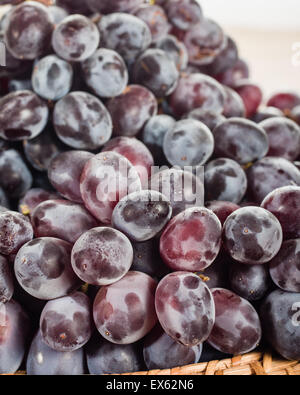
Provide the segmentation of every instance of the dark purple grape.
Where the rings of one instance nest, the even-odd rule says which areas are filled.
[[[40,321],[40,330],[43,342],[52,349],[65,352],[77,350],[87,343],[91,336],[92,332],[91,308],[89,298],[84,294],[80,292],[74,292],[73,294],[49,301],[45,306],[41,314]]]
[[[30,216],[36,207],[41,203],[47,200],[59,199],[60,197],[59,195],[54,192],[53,192],[39,188],[31,188],[33,189],[29,189],[19,203],[19,212],[23,214],[24,215],[28,215]]]
[[[101,14],[110,14],[116,12],[130,12],[144,3],[145,3],[145,0],[112,0],[114,1],[108,0],[87,0],[87,4],[91,10],[91,11],[95,12],[99,12]]]
[[[12,298],[14,291],[14,281],[13,274],[12,272],[8,261],[4,256],[0,255],[0,304],[8,302]],[[1,308],[0,306],[0,310],[1,312]]]
[[[2,207],[9,208],[10,206],[6,195],[3,189],[2,188],[1,186],[0,189],[0,206]]]
[[[269,119],[275,117],[283,117],[284,115],[282,111],[274,107],[268,107],[260,106],[256,113],[251,118],[254,122],[259,123],[267,119]]]
[[[141,361],[140,348],[135,344],[126,344],[122,345],[118,344],[114,344],[102,338],[98,335],[93,337],[86,349],[87,362],[89,373],[94,375],[115,374],[133,373],[143,369],[143,365]]]
[[[81,178],[80,190],[83,201],[88,210],[99,220],[105,224],[110,224],[113,210],[119,200],[130,193],[141,190],[141,182],[138,173],[130,162],[123,156],[115,152],[110,151],[98,154],[88,161],[84,168]]]
[[[156,165],[160,165],[166,162],[163,151],[163,143],[164,137],[167,132],[174,127],[175,123],[175,119],[168,115],[162,114],[151,117],[149,121],[146,124],[143,130],[141,135],[141,139],[148,148],[152,154]]]
[[[57,155],[51,162],[48,168],[48,176],[49,180],[53,186],[62,196],[71,201],[79,203],[84,203],[81,197],[80,188],[80,178],[85,165],[94,155],[92,153],[84,151],[67,151]]]
[[[300,340],[299,309],[300,295],[298,293],[285,292],[279,289],[272,292],[264,301],[261,307],[260,314],[265,337],[275,350],[286,359],[293,360],[298,360],[300,356],[299,344]]]
[[[235,211],[241,207],[236,204],[231,202],[217,200],[219,201],[211,201],[206,203],[205,206],[210,210],[214,212],[214,213],[219,219],[222,225],[222,227],[225,221],[226,221],[227,217]]]
[[[33,225],[34,231],[36,237],[55,237],[73,243],[85,232],[92,228],[96,227],[98,224],[97,220],[81,205],[65,200],[48,200],[41,203],[37,206],[32,214],[31,220]]]
[[[118,153],[128,159],[130,163],[134,166],[139,175],[142,185],[146,185],[148,179],[151,175],[152,166],[154,166],[154,161],[152,155],[145,145],[140,141],[134,138],[123,136],[125,137],[117,137],[110,140],[103,148],[102,152],[113,151]]]
[[[246,193],[247,187],[247,177],[242,167],[236,162],[227,158],[218,158],[208,163],[205,167],[205,201],[215,200],[228,201],[235,203],[240,203]]]
[[[197,363],[199,361],[202,351],[202,344],[191,347],[180,344],[174,340],[163,331],[161,327],[158,325],[146,336],[143,349],[143,353],[146,366],[149,370],[156,369],[168,369]]]
[[[203,123],[213,132],[214,128],[221,123],[223,123],[226,119],[222,114],[209,110],[203,110],[202,108],[198,108],[193,110],[184,116],[184,118],[193,119],[197,120]]]
[[[19,59],[27,59],[32,60],[44,54],[50,46],[51,40],[51,36],[53,29],[53,21],[51,15],[46,7],[38,2],[27,1],[12,9],[12,10],[9,14],[5,31],[5,42],[9,50],[13,56]]]
[[[294,186],[286,186],[274,190],[268,194],[262,202],[261,206],[275,215],[281,224],[283,230],[283,234],[285,239],[291,239],[300,238],[300,187]]]
[[[112,216],[112,223],[114,227],[128,236],[132,240],[136,242],[143,242],[151,239],[158,235],[169,221],[172,215],[172,208],[170,203],[166,197],[157,191],[144,190],[128,195],[121,199],[114,209]]]
[[[99,48],[94,53],[94,54],[84,61],[81,65],[84,79],[89,88],[97,95],[103,98],[111,98],[120,95],[125,89],[128,83],[128,72],[125,63],[119,54],[111,49]]]
[[[9,80],[8,85],[8,91],[9,93],[18,91],[23,90],[32,90],[32,85],[31,80],[30,78],[27,78],[23,79],[13,79]]]
[[[56,103],[53,114],[53,124],[58,137],[66,144],[71,147],[76,149],[91,150],[99,149],[103,145],[110,139],[112,131],[112,124],[110,116],[107,110],[100,100],[94,96],[85,92],[77,91],[70,93]]]
[[[83,348],[70,352],[61,352],[53,350],[44,343],[40,331],[38,331],[31,344],[28,356],[26,362],[26,371],[27,375],[83,375],[85,372],[85,357]]]
[[[52,17],[55,26],[56,25],[60,23],[60,22],[68,16],[68,14],[67,10],[59,6],[55,5],[50,5],[48,8],[48,10]],[[73,0],[72,0],[73,2],[75,1]]]
[[[45,127],[48,120],[48,107],[33,91],[19,91],[13,92],[1,98],[0,103],[0,137],[5,138],[3,139],[14,141],[34,138],[35,137],[42,132]]]
[[[106,15],[101,18],[98,24],[101,36],[101,46],[114,50],[120,54],[127,64],[133,64],[137,57],[150,46],[152,39],[150,30],[146,23],[142,20],[133,15],[122,13],[111,13],[113,14]]]
[[[32,75],[32,85],[33,89],[38,95],[47,100],[57,101],[63,97],[68,94],[71,89],[73,80],[73,70],[71,65],[67,62],[61,59],[54,55],[48,55],[37,62],[34,67]]]
[[[194,0],[169,0],[166,4],[166,9],[168,18],[171,23],[177,28],[181,30],[188,30],[199,22],[201,22],[203,17],[202,9],[198,1]]]
[[[165,263],[173,270],[181,270],[194,272],[203,270],[212,264],[220,251],[221,243],[221,224],[217,217],[212,211],[199,207],[194,207],[186,210],[180,213],[169,222],[160,239],[160,254]]]
[[[134,81],[138,84],[145,86],[155,94],[155,96],[159,98],[168,96],[175,90],[179,77],[179,73],[174,62],[162,49],[152,48],[147,50],[139,57],[135,63],[133,75],[134,75]]]
[[[90,14],[90,10],[86,1],[78,0],[56,0],[56,5],[61,7],[67,10],[69,13],[74,14],[83,14],[85,15]]]
[[[170,59],[174,62],[176,66],[178,71],[186,70],[188,63],[188,54],[185,45],[174,36],[172,35],[166,35],[161,38],[154,43],[154,47],[163,50]]]
[[[237,117],[242,118],[246,116],[246,111],[244,103],[240,95],[232,89],[228,87],[224,86],[224,90],[226,95],[226,98],[224,108],[223,115],[227,118]]]
[[[215,288],[212,292],[216,310],[216,317],[214,326],[208,340],[209,344],[221,352],[236,355],[248,353],[256,348],[260,343],[262,332],[259,317],[253,306],[246,300],[228,290],[220,288]]]
[[[29,140],[24,140],[23,143],[24,152],[27,160],[31,165],[35,169],[39,171],[47,171],[52,160],[54,158],[64,149],[63,145],[56,135],[53,129],[49,127],[45,129],[42,133],[33,139]]]
[[[242,263],[236,262],[232,262],[230,266],[229,273],[229,277],[230,289],[237,294],[245,299],[249,301],[253,301],[260,300],[266,295],[270,287],[271,283],[268,269],[267,265],[246,265]]]
[[[269,143],[269,147],[268,156],[282,157],[287,159],[291,161],[295,160],[299,157],[300,153],[300,127],[293,121],[284,117],[272,117],[274,118],[267,119],[260,123],[260,125],[266,132],[268,136]]]
[[[98,227],[85,232],[76,242],[73,247],[71,260],[73,269],[79,278],[89,284],[100,286],[112,284],[124,277],[129,270],[131,266],[133,258],[133,250],[130,242],[125,235],[115,229],[104,227]]]
[[[177,87],[171,97],[170,102],[171,108],[176,116],[180,117],[196,108],[200,108],[204,110],[210,110],[221,113],[223,112],[225,101],[225,92],[221,85],[216,81],[210,77],[199,73],[193,74],[183,74],[178,82]]]
[[[222,73],[218,74],[215,78],[221,83],[232,88],[234,88],[237,83],[241,80],[248,79],[250,75],[249,68],[248,64],[243,60],[242,59],[238,59],[235,65],[231,68]]]
[[[27,242],[33,239],[33,230],[31,225],[27,218],[21,214],[16,212],[10,211],[5,211],[0,213],[0,253],[4,255],[8,255],[17,253],[20,248]]]
[[[259,207],[243,207],[233,212],[227,219],[223,228],[223,240],[225,247],[233,259],[244,264],[263,264],[270,261],[279,252],[282,242],[282,229],[280,223],[274,215],[268,211]]]
[[[223,249],[221,249],[219,254],[212,264],[207,268],[203,271],[198,273],[199,276],[205,283],[210,289],[217,288],[228,288],[229,284],[228,274],[229,270],[229,265],[231,261],[230,257],[227,255]]]
[[[157,321],[155,310],[154,296],[155,297],[156,282],[149,276],[141,272],[129,271],[122,279],[115,283],[108,286],[101,287],[95,299],[93,309],[94,319],[97,329],[104,338],[115,344],[131,344],[139,340],[147,334],[155,325]]]
[[[175,216],[188,208],[195,207],[200,207],[204,205],[204,185],[202,181],[202,177],[195,176],[192,172],[180,170],[180,169],[173,168],[160,171],[153,175],[149,181],[149,188],[159,192],[166,196],[171,203],[173,216]]]
[[[169,163],[174,166],[178,166],[182,167],[187,166],[199,166],[205,164],[213,153],[214,147],[214,139],[212,134],[208,127],[201,122],[194,119],[186,119],[177,122],[172,129],[169,130],[165,135],[163,145],[163,151]]]
[[[100,34],[95,24],[88,18],[82,15],[71,15],[62,20],[55,28],[52,37],[52,47],[57,55],[66,60],[76,62],[83,61],[92,55],[98,47],[100,39]]]
[[[9,198],[19,198],[23,196],[31,187],[33,181],[31,174],[19,153],[19,152],[13,149],[9,149],[0,151],[0,184],[3,189]]]
[[[248,191],[253,200],[257,203],[260,204],[265,197],[275,189],[286,186],[300,186],[300,170],[289,161],[283,158],[273,157],[265,157],[257,162],[247,170],[248,184]]]
[[[246,117],[250,118],[251,117],[255,114],[262,101],[263,97],[262,91],[261,90],[258,85],[254,84],[250,81],[246,80],[241,80],[236,83],[234,88],[238,94],[239,94],[243,101],[245,106],[246,112]]]
[[[8,302],[0,304],[0,321],[1,325],[0,340],[0,374],[14,374],[19,368],[25,354],[27,342],[28,342],[29,328],[30,323],[27,315],[19,304],[12,300]]]
[[[187,49],[189,57],[189,62],[194,65],[199,66],[207,65],[211,64],[227,45],[227,38],[219,25],[213,21],[209,19],[203,19],[203,20],[189,29],[185,35],[183,41]]]
[[[300,95],[296,93],[290,92],[282,92],[272,95],[268,102],[267,101],[267,106],[269,106],[277,108],[284,112],[288,112],[298,105],[300,105]]]
[[[165,37],[168,33],[171,27],[169,23],[168,24],[168,19],[163,8],[158,5],[145,4],[134,10],[134,15],[146,23],[150,30],[152,37],[152,41],[155,42],[161,38]]]
[[[267,135],[263,128],[262,128],[253,122],[242,118],[231,118],[217,126],[214,130],[215,146],[215,157],[226,157],[234,160],[240,164],[248,164],[264,157],[266,154],[269,148]]]
[[[212,63],[208,65],[209,74],[212,75],[217,75],[224,72],[229,69],[235,66],[236,63],[238,59],[238,50],[237,46],[235,42],[231,37],[227,37],[226,44],[226,45],[217,56],[213,61]]]
[[[82,284],[73,271],[71,265],[71,253],[72,245],[65,241],[50,237],[42,237],[30,241],[21,247],[18,252],[15,259],[14,268],[16,277],[20,285],[28,293],[36,298],[44,300],[49,300],[64,296],[74,291]]]
[[[190,347],[197,346],[207,339],[214,325],[215,313],[213,298],[209,289],[201,279],[196,274],[185,272],[174,272],[163,278],[158,285],[155,296],[155,303],[158,319],[163,329],[172,339],[181,344]]]

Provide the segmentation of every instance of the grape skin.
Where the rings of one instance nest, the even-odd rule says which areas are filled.
[[[12,298],[14,291],[14,280],[12,272],[8,261],[4,256],[0,255],[0,304],[8,302]]]
[[[170,25],[167,17],[163,8],[158,5],[153,5],[143,4],[139,8],[135,9],[133,14],[146,23],[150,30],[152,37],[152,42],[155,42],[161,38],[166,36],[170,29]]]
[[[130,12],[145,2],[145,0],[116,0],[112,1],[108,0],[101,0],[100,2],[97,0],[87,0],[87,4],[90,9],[94,12],[98,12],[101,14],[110,14],[114,12]]]
[[[34,209],[41,203],[47,200],[59,199],[59,195],[54,192],[48,191],[41,188],[31,188],[33,189],[29,189],[19,203],[19,212],[23,214],[24,215],[31,215]]]
[[[178,71],[182,71],[186,69],[188,65],[188,55],[187,50],[183,42],[178,40],[174,35],[168,34],[156,41],[153,45],[156,48],[163,50],[169,58],[175,62]]]
[[[174,0],[169,0],[166,4],[165,8],[166,8],[168,18],[172,24],[176,27],[181,30],[187,30],[202,20],[203,16],[202,9],[198,1],[192,0],[184,0],[180,1]]]
[[[242,99],[243,100],[246,111],[246,117],[249,118],[255,114],[258,108],[262,101],[263,97],[262,91],[261,91],[260,87],[254,84],[250,81],[245,80],[241,80],[236,83],[235,88],[236,92],[239,94]]]
[[[216,126],[225,121],[226,119],[222,114],[212,111],[208,111],[202,109],[202,108],[198,108],[193,110],[184,116],[184,118],[189,118],[197,120],[203,123],[209,128],[212,133]]]
[[[228,216],[238,209],[240,208],[240,206],[234,203],[225,201],[217,200],[219,201],[214,201],[206,202],[205,207],[214,212],[214,213],[219,219],[222,225],[223,226]]]
[[[244,118],[246,115],[246,111],[244,103],[242,99],[238,93],[237,93],[232,89],[228,87],[224,86],[224,89],[226,96],[225,104],[223,114],[226,118],[230,118],[235,117]]]
[[[298,94],[291,92],[282,92],[274,94],[269,100],[268,99],[267,106],[275,107],[279,109],[284,112],[287,111],[291,110],[298,105],[300,105],[300,97]]]
[[[212,294],[208,288],[197,275],[186,272],[173,272],[162,279],[158,285],[155,296],[155,306],[159,322],[166,333],[168,335],[177,342],[183,345],[191,347],[199,345],[208,338],[213,327],[215,318],[215,309]]]

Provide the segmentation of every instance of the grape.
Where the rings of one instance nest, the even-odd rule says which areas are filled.
[[[153,45],[154,47],[162,50],[166,53],[169,58],[175,62],[178,71],[185,70],[188,64],[188,54],[185,45],[174,36],[172,35],[165,35],[165,36],[156,41]]]
[[[61,59],[54,55],[50,55],[43,58],[36,63],[33,70],[32,77],[32,86],[34,91],[40,96],[45,99],[50,100],[56,101],[60,99],[66,95],[71,90],[73,77],[73,70],[71,65],[67,62]]]
[[[259,317],[255,310],[249,302],[228,290],[220,288],[215,288],[212,292],[216,310],[216,317],[214,326],[208,341],[209,344],[221,352],[236,355],[248,353],[257,347],[260,342],[262,333]]]
[[[68,151],[59,154],[52,160],[48,168],[48,174],[49,180],[53,186],[62,196],[71,201],[79,203],[84,203],[81,197],[80,188],[80,177],[85,165],[94,155],[91,153],[84,151]]]
[[[14,291],[14,282],[13,275],[9,266],[9,263],[5,257],[0,255],[0,304],[8,302],[12,298]],[[0,309],[1,311],[1,306]]]
[[[262,101],[263,97],[263,95],[261,89],[250,81],[246,80],[241,80],[236,83],[235,88],[236,92],[240,95],[244,103],[246,111],[246,117],[250,117],[254,115]]]
[[[269,106],[277,108],[284,112],[292,110],[296,106],[300,105],[300,97],[297,93],[289,92],[282,92],[272,95],[268,102],[267,101],[267,106]]]
[[[0,342],[0,374],[14,374],[19,368],[23,359],[26,349],[26,345],[29,333],[29,319],[27,315],[18,303],[12,300],[8,302],[0,304],[0,327],[1,331]]]
[[[200,271],[210,266],[217,256],[220,250],[221,244],[221,224],[216,215],[211,211],[204,208],[195,207],[185,210],[171,220],[165,229],[160,239],[160,253],[163,260],[172,270],[196,271]]]
[[[133,64],[137,57],[150,46],[152,39],[150,30],[146,23],[142,20],[133,15],[131,15],[124,13],[111,13],[113,14],[103,16],[100,20],[98,24],[101,36],[101,43],[103,47],[114,50],[119,53],[128,64]]]
[[[26,371],[27,375],[80,375],[85,373],[85,363],[84,352],[82,348],[71,352],[62,352],[56,351],[47,346],[43,341],[40,331],[38,331],[31,344],[26,363]]]
[[[261,206],[275,215],[281,224],[283,230],[284,238],[289,239],[300,238],[300,187],[294,186],[288,186],[275,189],[266,196],[261,205]]]
[[[279,252],[282,242],[282,229],[280,223],[274,215],[265,209],[258,207],[243,207],[233,212],[227,219],[223,228],[223,241],[225,246],[231,257],[239,262],[247,264],[262,264],[270,261]]]
[[[168,18],[173,25],[179,29],[183,30],[187,30],[196,24],[202,21],[203,15],[201,7],[198,1],[194,0],[180,0],[182,1],[174,0],[169,0],[166,5],[166,9]]]
[[[217,75],[224,72],[229,69],[235,66],[236,63],[238,59],[238,50],[237,46],[235,42],[231,37],[227,37],[226,41],[226,45],[217,56],[213,61],[212,63],[208,65],[209,74],[212,75]]]
[[[241,80],[244,80],[249,78],[250,74],[248,65],[244,60],[240,59],[238,59],[235,65],[231,68],[222,73],[218,74],[215,78],[221,83],[232,88],[234,88],[237,83]]]
[[[11,79],[8,83],[8,91],[9,93],[22,90],[32,90],[32,86],[31,79],[27,78],[23,79]]]
[[[101,287],[95,299],[93,309],[94,319],[97,329],[104,338],[115,344],[130,344],[139,340],[147,334],[155,325],[157,321],[155,310],[154,298],[156,286],[156,282],[149,276],[143,273],[131,271],[126,274],[121,280],[109,286]]]
[[[114,1],[106,0],[100,0],[102,1],[94,0],[87,0],[87,3],[90,9],[94,12],[98,12],[102,14],[110,14],[114,12],[130,12],[145,2],[145,0],[112,0]]]
[[[81,283],[73,271],[71,265],[71,253],[72,245],[65,241],[50,237],[45,237],[32,240],[21,247],[16,255],[14,268],[16,277],[19,283],[24,290],[31,295],[39,299],[45,300],[49,300],[64,296],[78,288]]]
[[[12,198],[18,198],[24,195],[30,188],[32,184],[32,176],[26,165],[17,150],[12,149],[8,149],[0,152],[0,184],[3,189],[8,196]]]
[[[91,56],[97,48],[100,40],[100,34],[95,24],[88,18],[82,15],[70,15],[64,19],[56,26],[52,36],[52,46],[56,54],[65,60],[78,62],[83,61]]]
[[[85,15],[90,13],[90,11],[88,5],[86,1],[78,0],[56,0],[56,5],[61,7],[65,9],[70,13],[73,14],[83,14]]]
[[[270,279],[268,268],[266,265],[246,265],[242,263],[234,262],[230,266],[229,275],[230,289],[239,295],[249,301],[253,301],[260,300],[265,296],[269,289],[271,284]]]
[[[212,134],[206,125],[194,119],[186,119],[177,122],[174,127],[165,134],[163,145],[163,151],[169,163],[174,166],[200,166],[207,162],[214,150],[214,139]]]
[[[163,143],[164,137],[168,130],[172,129],[176,122],[174,118],[168,115],[162,114],[151,117],[147,123],[146,123],[141,135],[141,139],[151,152],[153,156],[155,164],[162,165],[166,160],[164,156],[163,149]]]
[[[283,117],[276,117],[267,119],[260,123],[260,126],[264,128],[268,136],[269,144],[269,149],[268,156],[272,156],[281,157],[285,158],[291,161],[295,160],[299,157],[300,153],[300,127],[293,121]]]
[[[99,335],[93,337],[89,343],[86,351],[87,359],[87,363],[90,374],[98,375],[111,374],[122,374],[140,371],[143,367],[141,360],[139,347],[134,344],[128,344],[124,345],[114,344],[103,339],[102,340]]]
[[[259,123],[267,119],[275,117],[283,117],[284,115],[282,111],[274,107],[265,107],[261,106],[256,113],[252,116],[252,120],[257,123]]]
[[[98,227],[85,232],[76,242],[73,247],[71,260],[73,269],[79,278],[81,278],[86,283],[99,286],[111,284],[121,279],[129,271],[133,258],[133,249],[127,237],[117,230],[105,227]]]
[[[49,14],[50,13],[55,25],[59,24],[60,22],[68,16],[68,12],[63,8],[59,6],[53,5],[52,5],[48,7]]]
[[[264,157],[266,154],[269,148],[267,135],[263,128],[262,128],[253,122],[242,118],[231,118],[220,124],[214,129],[215,147],[215,157],[226,157],[234,160],[240,164],[248,164]]]
[[[231,260],[223,249],[221,249],[219,254],[212,264],[202,272],[198,273],[200,277],[210,289],[222,287],[227,288],[229,285],[229,281],[228,277],[229,267]]]
[[[46,128],[42,133],[33,139],[29,140],[24,140],[23,143],[24,152],[27,160],[31,165],[35,169],[39,171],[47,171],[51,162],[53,158],[57,156],[64,148],[60,140],[58,140],[54,131],[52,128]]]
[[[55,237],[73,243],[86,231],[97,226],[97,221],[82,205],[67,201],[58,199],[56,200],[48,200],[41,203],[34,210],[31,218],[34,231],[36,237]]]
[[[199,361],[202,351],[202,344],[200,344],[190,347],[178,343],[165,333],[159,325],[158,325],[146,336],[143,351],[144,358],[146,365],[149,370],[154,369],[168,369],[196,363]]]
[[[183,74],[178,82],[177,87],[171,96],[170,102],[171,108],[176,116],[179,117],[197,108],[201,108],[204,110],[210,110],[221,113],[223,111],[225,102],[225,94],[224,90],[220,84],[210,77],[199,73],[193,74]]]
[[[16,212],[10,211],[0,212],[0,254],[6,255],[15,254],[26,242],[30,241],[33,237],[33,230],[31,225],[27,218],[21,214]]]
[[[141,131],[148,120],[157,114],[157,103],[154,95],[147,88],[137,85],[129,85],[122,94],[109,100],[107,104],[107,107],[113,122],[113,133],[117,136],[125,136],[132,137],[136,135]]]
[[[115,152],[104,152],[95,156],[87,162],[82,173],[80,187],[81,195],[85,205],[94,216],[104,224],[110,224],[113,210],[120,199],[130,193],[141,190],[141,184],[139,176],[137,172],[133,166],[126,158]]]
[[[194,175],[190,172],[174,168],[160,171],[152,176],[149,182],[149,188],[159,192],[168,198],[171,204],[173,217],[181,212],[188,208],[204,205],[204,186],[200,178],[200,177]]]
[[[300,125],[300,105],[299,105],[295,107],[294,107],[292,111],[291,112],[291,116],[294,121],[299,125]]]
[[[135,168],[139,175],[142,185],[145,185],[147,181],[151,174],[151,170],[154,165],[154,161],[152,155],[145,145],[140,141],[134,138],[127,137],[117,137],[110,140],[103,148],[102,152],[113,151],[118,153],[128,159]]]
[[[296,293],[285,292],[279,289],[272,292],[264,301],[261,307],[260,314],[265,337],[275,350],[285,358],[291,360],[298,360],[300,357],[299,343],[300,339],[299,310],[300,294]]]
[[[25,91],[18,91],[10,93],[0,99],[0,137],[1,137],[7,140],[15,141],[34,138],[42,132],[48,120],[48,107],[36,94],[31,91]]]
[[[224,92],[225,90],[226,97],[223,115],[227,118],[237,117],[242,118],[246,116],[246,111],[244,103],[240,95],[235,92],[235,91],[228,87],[224,86]]]
[[[158,5],[146,5],[141,6],[134,11],[134,15],[146,23],[150,30],[152,36],[152,40],[154,42],[167,35],[170,29],[170,24],[168,23],[168,19],[163,8]]]
[[[107,110],[100,100],[94,96],[88,93],[80,91],[70,93],[56,103],[53,114],[53,124],[58,137],[66,144],[71,147],[76,149],[91,150],[99,149],[103,145],[110,139],[112,131],[112,124],[111,119]]]
[[[197,120],[203,123],[213,132],[214,128],[218,125],[226,120],[224,116],[221,114],[210,110],[208,111],[201,108],[198,108],[193,110],[184,116],[184,118],[193,119]]]
[[[54,192],[49,191],[41,188],[31,188],[33,189],[29,189],[19,203],[19,212],[23,214],[24,215],[31,215],[31,214],[36,207],[41,203],[47,200],[55,199],[59,199],[59,195]]]
[[[40,329],[43,342],[48,346],[56,351],[62,351],[66,352],[70,351],[74,351],[80,348],[87,343],[91,336],[92,332],[92,326],[90,302],[88,297],[84,294],[80,292],[74,292],[73,294],[56,299],[47,302],[41,314],[40,321]]]
[[[256,203],[260,204],[265,197],[275,189],[286,186],[300,186],[300,171],[289,161],[283,158],[271,157],[266,157],[256,162],[247,172],[249,193]]]
[[[179,73],[174,62],[162,49],[152,48],[145,51],[137,60],[135,64],[133,73],[135,82],[146,87],[154,93],[156,97],[160,98],[163,97],[168,96],[175,90],[179,77]]]
[[[51,36],[53,29],[53,21],[47,7],[39,3],[31,1],[27,1],[12,9],[9,15],[5,32],[5,43],[8,49],[15,58],[32,60],[44,54],[50,46],[51,40]]]
[[[235,203],[239,203],[245,195],[247,188],[247,177],[242,167],[236,162],[227,158],[218,158],[208,163],[205,167],[205,196],[207,201],[214,200],[229,201]]]
[[[270,274],[272,279],[276,285],[280,288],[285,291],[292,292],[300,292],[300,269],[299,265],[300,253],[300,239],[294,239],[285,241],[276,257],[270,262]]]
[[[223,31],[219,25],[213,21],[209,19],[203,19],[203,20],[189,29],[185,35],[183,41],[187,49],[189,57],[189,62],[194,65],[201,66],[211,64],[227,45],[227,36],[225,36]]]
[[[213,298],[211,292],[201,279],[197,275],[186,272],[174,272],[163,278],[158,285],[155,296],[155,303],[158,319],[162,327],[168,336],[177,342],[185,346],[193,347],[198,345],[207,339],[214,325],[215,313]]]
[[[146,241],[158,235],[171,218],[172,214],[171,204],[164,195],[156,191],[144,190],[143,191],[135,192],[122,198],[114,209],[112,216],[112,223],[115,228],[123,232],[133,241],[140,242]]]
[[[219,201],[213,201],[207,202],[205,206],[210,210],[214,212],[214,213],[219,219],[222,225],[224,224],[228,216],[241,207],[236,204],[231,202],[217,200]]]
[[[84,61],[81,65],[84,79],[89,88],[97,95],[103,98],[111,98],[120,95],[126,88],[128,81],[128,72],[124,61],[118,53],[110,49],[100,48],[95,51],[94,54]]]

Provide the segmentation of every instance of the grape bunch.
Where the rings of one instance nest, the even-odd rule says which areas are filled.
[[[278,92],[266,101],[262,89],[253,82],[248,64],[240,55],[237,43],[217,22],[207,17],[198,0],[157,0],[154,4],[146,0],[100,0],[6,1],[0,20],[0,38],[6,45],[6,67],[0,67],[0,373],[11,374],[22,368],[30,375],[120,374],[155,369],[165,369],[248,353],[266,342],[285,359],[300,360],[300,92]]]

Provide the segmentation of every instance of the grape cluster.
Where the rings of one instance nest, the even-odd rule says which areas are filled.
[[[21,366],[31,375],[121,374],[148,369],[165,369],[249,352],[256,349],[264,338],[283,358],[300,360],[300,92],[280,92],[265,101],[260,87],[253,82],[247,62],[241,58],[236,42],[215,21],[208,19],[197,0],[157,0],[155,4],[145,0],[57,0],[48,6],[46,1],[7,1],[8,7],[0,20],[0,39],[5,41],[7,67],[0,67],[0,373],[15,373]]]

